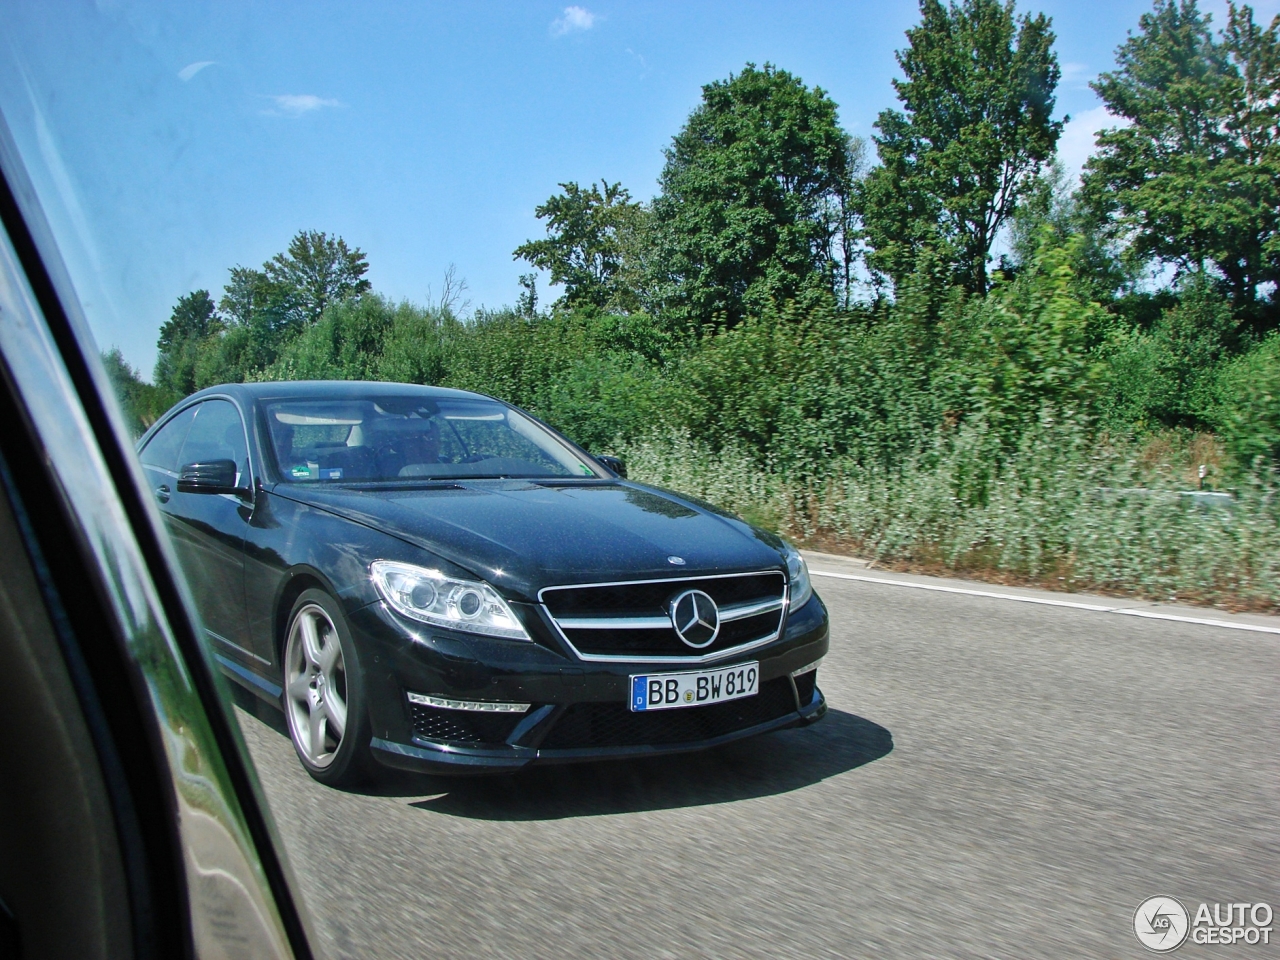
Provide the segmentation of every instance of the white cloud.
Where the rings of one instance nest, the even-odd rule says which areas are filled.
[[[644,56],[634,51],[628,47],[626,50],[627,54],[637,61],[641,69],[641,76],[642,78],[647,75],[648,69],[648,63]]]
[[[1062,82],[1076,88],[1087,88],[1087,84],[1093,77],[1093,73],[1087,64],[1071,62],[1061,64],[1061,76]]]
[[[177,77],[184,82],[188,82],[205,68],[214,65],[216,61],[202,61],[191,63],[178,72]]]
[[[1095,134],[1102,129],[1129,126],[1129,120],[1111,114],[1105,106],[1100,105],[1071,118],[1064,128],[1057,146],[1058,159],[1069,178],[1078,177],[1085,163],[1096,147]]]
[[[577,5],[566,7],[562,17],[558,18],[552,22],[550,29],[553,36],[562,36],[572,32],[584,32],[591,29],[600,17],[584,8]]]
[[[275,109],[264,111],[267,115],[279,116],[298,117],[325,107],[337,107],[341,105],[338,100],[322,98],[311,94],[300,95],[286,94],[270,96],[275,105]]]

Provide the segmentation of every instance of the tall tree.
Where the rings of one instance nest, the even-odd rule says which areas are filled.
[[[205,339],[224,327],[208,291],[201,289],[180,297],[172,310],[170,319],[162,325],[157,343],[158,353],[153,379],[156,385],[172,391],[180,398],[196,390],[196,364],[200,346]],[[117,368],[109,364],[108,369],[113,370]]]
[[[364,276],[368,269],[368,263],[364,253],[359,248],[351,249],[341,237],[329,237],[326,233],[315,231],[301,231],[292,238],[286,252],[275,255],[263,265],[262,272],[269,283],[286,292],[300,320],[305,323],[316,322],[327,305],[335,301],[366,292],[370,289],[370,283]]]
[[[179,298],[169,321],[161,328],[155,382],[181,396],[215,383],[244,381],[274,362],[284,344],[303,329],[316,323],[327,306],[370,290],[364,252],[349,248],[343,239],[314,231],[299,231],[284,251],[264,263],[261,269],[234,266],[217,307],[204,289]]]
[[[264,336],[286,335],[306,325],[307,315],[301,307],[297,288],[273,280],[266,271],[237,265],[229,270],[229,278],[219,302],[219,308],[229,327],[259,330]]]
[[[316,231],[300,231],[292,239],[286,251],[267,260],[260,270],[238,266],[233,268],[219,305],[230,326],[227,333],[205,357],[204,380],[240,382],[274,362],[283,346],[304,329],[316,324],[328,305],[368,292],[371,283],[363,277],[369,266],[362,250],[349,248],[344,239]]]
[[[921,22],[907,31],[908,46],[896,53],[905,78],[892,81],[903,109],[882,111],[874,138],[880,163],[862,182],[860,202],[867,239],[873,249],[868,265],[898,284],[910,275],[925,248],[949,267],[954,282],[977,294],[986,293],[991,246],[1054,151],[1063,123],[1052,119],[1060,73],[1048,17],[1015,16],[1013,0],[965,0],[945,6],[938,0],[920,0]]]
[[[719,316],[728,326],[781,300],[831,294],[835,272],[831,245],[841,229],[832,220],[840,206],[834,199],[849,189],[851,140],[838,124],[836,104],[819,88],[809,89],[800,79],[767,63],[761,70],[749,63],[738,75],[703,86],[702,100],[667,150],[659,197],[652,202],[652,264],[661,265],[654,278],[658,303],[677,318],[704,324]]]
[[[1174,265],[1178,272],[1211,270],[1221,276],[1230,290],[1234,308],[1245,313],[1254,304],[1262,284],[1280,279],[1280,17],[1264,29],[1255,24],[1252,9],[1229,4],[1227,28],[1216,38],[1210,28],[1210,16],[1199,11],[1195,0],[1156,0],[1153,10],[1140,18],[1140,30],[1119,47],[1116,70],[1103,75],[1092,85],[1112,113],[1129,124],[1100,132],[1097,152],[1087,164],[1083,191],[1091,206],[1127,244],[1127,253],[1136,261],[1152,260]]]
[[[549,272],[552,284],[564,284],[561,302],[570,307],[584,304],[630,310],[638,305],[635,292],[626,280],[624,261],[645,216],[643,205],[632,201],[629,192],[618,183],[611,184],[603,180],[584,189],[575,182],[560,183],[562,191],[535,209],[536,216],[547,221],[547,238],[528,242],[515,249],[513,256]]]

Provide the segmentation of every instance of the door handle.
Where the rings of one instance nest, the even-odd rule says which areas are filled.
[[[162,484],[155,489],[154,494],[159,501],[166,504],[170,498],[170,488],[166,485]]]

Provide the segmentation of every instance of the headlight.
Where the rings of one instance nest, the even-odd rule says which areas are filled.
[[[393,609],[407,617],[448,628],[510,639],[527,640],[531,638],[501,596],[487,583],[447,577],[440,571],[397,562],[378,560],[369,565],[372,579],[380,595]]]
[[[790,587],[789,602],[790,609],[795,610],[807,603],[813,592],[809,573],[806,562],[795,547],[786,543],[785,552]]]

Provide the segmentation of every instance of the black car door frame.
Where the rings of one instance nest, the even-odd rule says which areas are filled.
[[[268,662],[253,651],[249,645],[244,599],[244,545],[247,528],[253,516],[255,495],[254,459],[243,412],[233,398],[224,395],[204,396],[195,406],[197,413],[191,432],[200,424],[200,410],[213,403],[228,403],[240,421],[245,463],[238,465],[242,484],[248,491],[248,500],[238,495],[183,492],[177,488],[177,475],[173,477],[171,493],[158,504],[169,523],[172,536],[207,633],[221,652],[249,662]],[[191,460],[188,450],[190,431],[179,452],[176,472],[180,474],[183,463]]]

